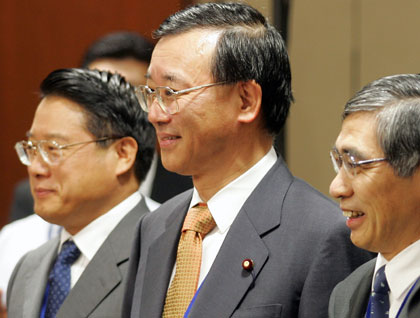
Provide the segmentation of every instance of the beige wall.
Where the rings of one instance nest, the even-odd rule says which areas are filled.
[[[416,0],[397,1],[393,0],[292,0],[289,36],[289,51],[291,58],[294,90],[296,101],[292,108],[287,131],[287,160],[292,172],[308,181],[321,191],[327,194],[329,184],[334,175],[327,152],[333,144],[340,128],[340,114],[347,99],[365,84],[377,78],[387,75],[401,73],[420,73],[420,44],[418,40],[420,1]]]

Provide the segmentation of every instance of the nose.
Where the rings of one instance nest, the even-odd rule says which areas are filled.
[[[160,107],[156,98],[155,98],[149,108],[148,118],[151,123],[156,126],[161,124],[168,123],[172,116],[163,111],[161,107]]]
[[[29,176],[32,177],[49,176],[50,174],[50,168],[48,164],[44,161],[41,155],[40,155],[38,151],[33,157],[31,161],[31,165],[27,167]]]
[[[342,198],[349,197],[351,196],[353,192],[352,188],[351,181],[348,177],[343,167],[339,169],[339,170],[335,177],[332,181],[329,188],[329,192],[331,196],[338,199]]]

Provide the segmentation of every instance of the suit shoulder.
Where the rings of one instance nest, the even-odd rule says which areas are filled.
[[[369,261],[361,265],[357,268],[348,276],[336,286],[337,291],[338,290],[347,290],[350,288],[348,287],[356,286],[361,280],[366,279],[366,276],[373,272],[376,262],[376,258],[374,258]]]
[[[323,194],[308,183],[300,178],[294,177],[288,193],[289,199],[295,199],[299,198],[299,201],[303,204],[309,204],[313,205],[314,204],[318,206],[323,206],[326,208],[331,209],[335,211],[339,211],[340,210],[336,202],[335,202],[330,198]]]
[[[144,221],[148,222],[153,220],[164,219],[171,215],[174,210],[179,206],[187,203],[191,199],[192,193],[192,189],[189,189],[177,195],[163,203],[162,205],[151,213],[145,216]]]
[[[51,239],[35,249],[28,252],[21,259],[25,258],[25,262],[37,261],[42,258],[52,250],[58,247],[59,242],[59,238],[57,237],[52,239]]]

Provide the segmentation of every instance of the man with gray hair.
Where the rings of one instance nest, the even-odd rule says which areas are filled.
[[[377,317],[420,317],[420,278],[420,190],[420,75],[405,74],[385,77],[372,82],[360,90],[346,105],[344,110],[342,128],[331,154],[332,161],[337,174],[330,187],[330,194],[340,200],[340,205],[351,232],[351,240],[357,246],[370,251],[379,253],[377,258],[368,262],[360,267],[345,280],[336,286],[330,300],[329,314],[330,318]]]

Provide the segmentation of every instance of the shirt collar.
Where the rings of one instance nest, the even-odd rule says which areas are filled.
[[[255,188],[275,163],[277,159],[277,154],[272,146],[268,153],[253,166],[243,174],[218,191],[207,203],[210,211],[215,221],[219,232],[223,233],[228,230],[245,202]],[[192,199],[190,204],[190,208],[198,203],[202,201],[196,188],[194,187]]]
[[[399,298],[403,296],[417,279],[420,275],[420,240],[418,240],[393,257],[389,262],[379,253],[377,258],[374,275],[381,266],[386,265],[385,272],[388,284],[391,292],[395,298]]]
[[[97,218],[85,227],[75,235],[73,236],[64,229],[61,233],[60,242],[60,250],[63,243],[68,239],[72,239],[83,255],[87,257],[89,261],[92,259],[103,243],[112,231],[125,216],[139,203],[143,196],[137,191],[135,192],[110,210],[106,213]]]

